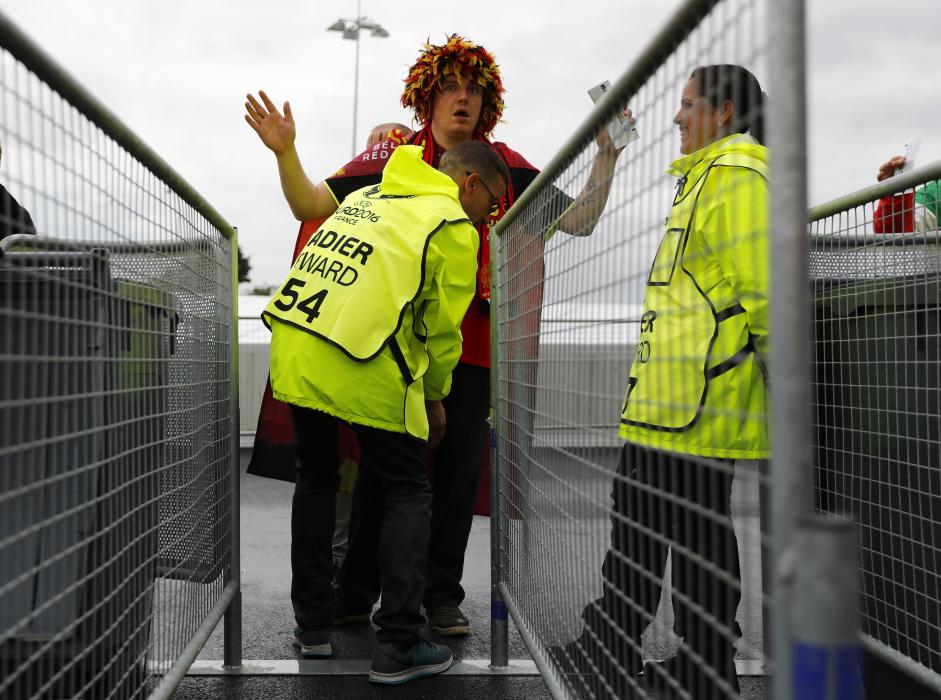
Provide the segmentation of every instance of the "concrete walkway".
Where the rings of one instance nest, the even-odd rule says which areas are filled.
[[[300,658],[290,643],[294,622],[290,601],[290,510],[293,485],[244,474],[250,452],[243,449],[241,486],[243,626],[243,656],[245,660],[295,660]],[[454,697],[545,698],[551,697],[539,675],[491,676],[483,667],[478,675],[443,676],[415,682],[396,688],[376,688],[369,685],[364,675],[325,676],[316,675],[215,677],[190,675],[179,688],[174,698],[325,698],[395,697],[426,698]],[[490,656],[490,541],[489,518],[476,517],[468,550],[464,581],[467,598],[462,608],[472,624],[472,634],[464,638],[433,637],[434,641],[449,645],[457,659],[469,659],[484,667]],[[374,642],[371,624],[337,629],[333,634],[334,659],[340,662],[359,662],[367,669]],[[223,659],[221,623],[199,656],[202,663]],[[528,652],[511,622],[510,658],[530,660]]]
[[[466,559],[464,585],[468,595],[463,607],[474,630],[468,638],[432,638],[451,647],[457,659],[471,662],[451,673],[393,688],[373,688],[364,677],[373,648],[372,625],[336,629],[333,635],[334,659],[345,675],[321,675],[315,662],[306,662],[306,672],[287,662],[299,658],[290,642],[294,623],[290,602],[289,531],[292,484],[245,475],[249,452],[243,449],[241,482],[243,619],[243,656],[247,664],[269,662],[268,667],[289,668],[283,675],[246,675],[233,676],[191,675],[181,684],[174,698],[265,698],[367,698],[378,697],[439,698],[444,697],[551,698],[541,678],[533,673],[531,661],[522,675],[498,676],[485,670],[490,654],[490,519],[476,517]],[[741,549],[745,590],[739,616],[744,632],[739,655],[745,668],[755,668],[761,642],[758,550],[756,496],[750,484],[739,482],[732,498]],[[198,668],[220,667],[223,655],[221,623],[199,656]],[[768,678],[742,678],[742,698],[761,700],[768,698]],[[530,661],[528,652],[511,621],[510,659]],[[596,571],[600,561],[590,565]]]

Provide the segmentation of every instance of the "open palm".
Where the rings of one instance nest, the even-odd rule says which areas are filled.
[[[246,112],[245,119],[259,136],[264,144],[276,154],[280,154],[293,145],[296,134],[295,122],[288,102],[284,102],[284,116],[280,112],[264,91],[259,91],[260,103],[253,95],[248,94],[245,104]]]

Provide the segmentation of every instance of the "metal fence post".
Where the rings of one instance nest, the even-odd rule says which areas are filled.
[[[794,578],[789,586],[791,603],[788,612],[793,641],[792,654],[793,660],[792,673],[793,697],[802,699],[841,700],[859,697],[860,679],[860,649],[855,526],[846,519],[830,516],[804,519],[796,527],[794,535],[794,551],[799,552],[800,562],[793,570]]]
[[[237,589],[224,615],[224,668],[239,668],[242,664],[242,621],[240,575],[240,452],[238,318],[238,252],[237,231],[234,227],[235,234],[231,237],[232,291],[232,304],[230,344],[230,428],[231,432],[229,542],[229,562],[226,583],[236,583]]]
[[[491,546],[491,667],[505,667],[509,665],[508,612],[498,586],[503,579],[501,552],[502,527],[500,485],[499,411],[500,369],[499,353],[500,255],[501,238],[491,231],[490,236],[490,290],[491,368],[490,372],[491,400],[489,435],[491,478],[490,526]]]
[[[771,423],[772,453],[770,482],[772,506],[771,568],[774,573],[770,599],[777,619],[772,626],[772,653],[774,672],[774,697],[784,700],[794,697],[790,673],[792,632],[788,627],[787,605],[790,599],[783,583],[782,570],[793,536],[795,519],[812,511],[811,368],[810,309],[807,278],[806,118],[805,33],[804,0],[779,0],[769,3],[768,34],[770,76],[769,145],[772,156],[771,191],[773,276],[771,290]]]

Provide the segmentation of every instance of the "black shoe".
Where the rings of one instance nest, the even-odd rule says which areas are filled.
[[[332,647],[330,643],[330,630],[303,630],[299,627],[295,627],[293,633],[292,642],[293,646],[299,648],[302,658],[322,658],[332,656]]]
[[[373,655],[369,681],[373,683],[386,684],[398,684],[443,672],[449,668],[453,661],[453,655],[448,647],[423,640],[420,640],[413,645],[403,650],[393,643],[379,643]]]
[[[470,627],[469,622],[460,609],[456,607],[440,607],[427,609],[429,627],[434,632],[441,635],[450,636],[468,635],[470,632]]]

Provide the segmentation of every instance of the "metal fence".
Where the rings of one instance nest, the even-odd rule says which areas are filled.
[[[852,514],[859,527],[863,630],[872,653],[941,692],[941,287],[941,232],[939,228],[941,161],[812,210],[809,270],[814,292],[815,442],[816,451],[815,494],[819,510]]]
[[[846,521],[813,520],[810,325],[807,283],[804,42],[802,1],[686,1],[503,220],[492,244],[493,297],[493,664],[505,663],[506,617],[513,618],[555,697],[764,697],[773,659],[775,698],[850,691],[859,683],[853,532]],[[773,178],[768,174],[766,151],[741,138],[697,120],[697,101],[734,72],[722,68],[691,79],[695,67],[732,63],[747,68],[770,93],[774,109],[766,114],[752,83],[731,77],[730,98],[754,135],[766,115],[766,144],[774,155]],[[629,104],[641,135],[612,164],[592,141]],[[769,465],[768,432],[776,449]]]
[[[506,605],[556,697],[640,698],[660,692],[683,698],[740,698],[737,670],[753,672],[764,667],[759,486],[766,480],[767,428],[763,365],[769,328],[767,263],[770,241],[766,160],[749,137],[733,137],[719,162],[692,155],[666,176],[666,168],[680,157],[675,117],[694,67],[739,63],[769,88],[768,4],[754,0],[687,2],[502,222],[495,251],[494,377],[495,459],[493,543],[496,650],[501,646],[500,608]],[[592,137],[628,104],[641,137],[626,147],[615,164],[606,163]],[[682,153],[696,153],[705,134],[683,117]],[[737,82],[732,89],[737,105],[751,99],[750,118],[764,116],[756,95]],[[593,214],[589,198],[605,206],[592,229]],[[706,76],[701,91],[716,87]],[[739,274],[734,287],[722,281]],[[585,76],[588,82],[614,76]]]
[[[239,664],[237,407],[238,403],[235,309],[235,237],[233,229],[155,154],[0,14],[0,137],[4,196],[0,221],[0,591],[0,698],[167,698],[218,621],[226,614],[226,658]]]
[[[238,317],[239,357],[240,434],[248,440],[253,441],[258,421],[259,411],[268,378],[270,355],[270,333],[261,320],[260,314],[251,316],[243,315]],[[247,442],[249,447],[253,442]]]

